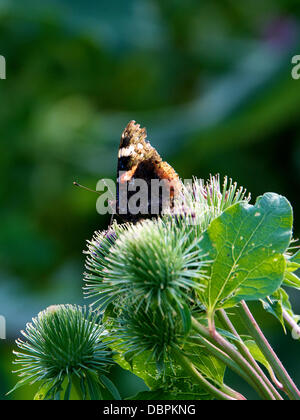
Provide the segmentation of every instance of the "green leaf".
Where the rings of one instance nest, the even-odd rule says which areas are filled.
[[[205,400],[213,399],[210,395],[197,384],[194,384],[193,380],[185,372],[182,367],[177,365],[174,361],[169,361],[164,363],[164,369],[160,372],[157,368],[157,363],[151,356],[151,352],[146,351],[136,356],[131,360],[131,364],[127,362],[125,357],[126,353],[116,342],[111,345],[115,352],[114,359],[121,367],[132,372],[137,376],[143,379],[145,383],[151,390],[156,392],[164,389],[164,394],[160,393],[160,398],[156,393],[156,399],[169,399],[186,400],[190,399]],[[225,365],[206,353],[200,346],[193,344],[186,344],[182,350],[202,374],[213,383],[218,384],[222,384],[225,371]]]
[[[34,397],[34,400],[45,400],[49,391],[52,387],[52,384],[48,382],[44,384],[43,384],[36,393]]]
[[[104,375],[100,375],[100,379],[102,383],[107,389],[115,400],[122,400],[122,399],[118,390],[112,381]]]
[[[274,193],[267,193],[257,199],[255,206],[244,203],[239,203],[230,207],[211,223],[200,242],[200,247],[205,250],[213,261],[211,265],[205,292],[199,295],[211,314],[217,308],[233,306],[241,300],[255,300],[263,298],[275,292],[282,283],[285,269],[285,259],[282,254],[289,245],[292,233],[292,209],[288,201],[283,197]]]
[[[292,260],[287,259],[286,262],[286,271],[291,272],[297,271],[300,267],[300,264],[295,262],[290,261]]]
[[[280,288],[273,295],[262,300],[262,303],[265,310],[270,313],[278,319],[282,326],[285,332],[286,332],[285,324],[283,314],[284,309],[290,316],[294,319],[296,323],[298,322],[300,317],[294,314],[288,295],[284,289]]]
[[[283,285],[286,286],[294,288],[298,290],[300,290],[300,279],[295,273],[287,271],[285,271]]]
[[[286,255],[286,271],[289,272],[293,272],[298,270],[299,268],[300,270],[300,251],[299,251],[293,255],[289,256]]]
[[[250,340],[248,340],[244,342],[254,359],[260,363],[264,366],[265,366],[269,373],[272,378],[274,374],[272,369],[270,365],[261,351],[255,342],[256,341]]]
[[[299,278],[294,272],[300,269],[300,249],[298,252],[291,256],[286,256],[286,268],[284,278],[283,285],[294,288],[298,290],[300,290],[300,280]]]
[[[183,351],[196,368],[209,380],[218,386],[223,384],[223,382],[225,371],[225,365],[217,359],[207,353],[205,349],[202,348],[202,346],[190,343],[186,343],[183,349]]]
[[[290,317],[294,320],[297,325],[299,321],[300,320],[300,316],[294,313],[292,306],[289,299],[289,295],[287,294],[285,290],[281,289],[282,299],[282,304],[283,308]],[[291,330],[294,327],[291,327],[287,322],[287,324]]]
[[[261,300],[263,307],[266,311],[274,316],[279,321],[283,328],[285,333],[286,333],[285,325],[283,317],[283,312],[282,301],[280,291],[276,291],[271,297],[265,297],[267,298]]]

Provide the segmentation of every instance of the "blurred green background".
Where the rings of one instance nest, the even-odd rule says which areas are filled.
[[[13,368],[11,351],[19,332],[32,317],[50,304],[83,302],[81,290],[85,242],[96,230],[106,228],[110,218],[96,214],[96,195],[72,187],[73,180],[94,188],[99,179],[105,177],[115,178],[120,134],[129,120],[134,119],[147,128],[150,141],[176,169],[182,178],[191,178],[193,174],[203,178],[215,173],[231,177],[250,191],[253,198],[267,191],[282,193],[292,202],[295,214],[295,238],[300,234],[299,190],[300,184],[300,81],[293,80],[291,58],[300,52],[300,4],[298,0],[226,0],[218,2],[209,0],[88,0],[54,0],[34,1],[0,0],[0,54],[6,57],[8,79],[0,81],[0,201],[0,313],[7,318],[7,340],[0,340],[0,400],[17,380],[10,372]],[[257,318],[263,320],[265,332],[299,385],[300,381],[299,344],[284,334],[276,321],[256,307]],[[115,368],[113,375],[124,396],[129,396],[144,388],[142,381]],[[244,384],[231,374],[227,380],[251,397],[256,397]],[[8,398],[32,399],[34,390],[26,387]],[[300,296],[294,293],[292,299],[296,311],[300,312]]]

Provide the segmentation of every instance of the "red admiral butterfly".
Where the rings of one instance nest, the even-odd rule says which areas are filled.
[[[156,217],[165,209],[165,203],[163,200],[163,189],[167,190],[168,196],[168,201],[167,205],[172,208],[174,203],[174,199],[180,191],[182,185],[178,175],[170,165],[162,159],[156,150],[146,139],[147,136],[145,128],[141,128],[135,121],[130,121],[123,132],[121,138],[118,155],[117,178],[117,191],[116,214],[120,216],[125,222],[137,222],[142,219]],[[128,185],[133,185],[136,180],[142,180],[146,182],[147,186],[147,202],[146,211],[133,214],[128,206],[128,202],[135,192],[128,188]],[[120,206],[120,194],[125,188],[127,201],[125,204],[126,210]],[[161,188],[155,193],[152,187],[152,180],[159,180]],[[156,202],[158,211],[153,214],[153,202]]]
[[[117,178],[117,194],[115,215],[119,216],[124,222],[131,222],[135,223],[143,219],[157,217],[166,209],[172,209],[174,205],[174,200],[178,195],[182,188],[182,184],[177,173],[165,160],[164,162],[156,150],[146,139],[147,136],[145,128],[141,128],[135,121],[130,121],[123,132],[121,138],[118,155]],[[143,182],[146,191],[146,195],[142,196],[147,205],[141,206],[143,210],[133,211],[130,205],[130,199],[137,193],[136,188],[140,187]],[[90,189],[74,182],[75,185],[91,191]],[[153,188],[155,181],[158,181],[156,190]],[[123,194],[125,190],[125,200],[123,200]]]

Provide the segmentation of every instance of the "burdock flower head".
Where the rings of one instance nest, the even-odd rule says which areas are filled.
[[[196,241],[189,241],[189,229],[182,229],[178,226],[176,221],[150,220],[145,220],[137,224],[119,228],[115,226],[117,237],[112,245],[110,236],[98,234],[89,244],[86,268],[90,271],[85,275],[86,285],[85,291],[91,296],[96,297],[97,304],[102,308],[113,302],[119,307],[123,300],[144,303],[146,312],[149,308],[157,307],[165,317],[173,311],[180,312],[185,321],[189,318],[187,311],[188,305],[193,297],[194,292],[202,289],[203,268],[207,262]]]
[[[22,365],[16,372],[21,378],[13,390],[23,385],[38,382],[41,386],[37,398],[54,399],[64,390],[64,399],[69,399],[73,382],[78,381],[81,397],[86,398],[88,394],[90,398],[101,398],[101,390],[108,381],[104,374],[112,363],[111,352],[103,341],[104,335],[103,327],[98,324],[98,316],[86,308],[73,305],[57,305],[49,307],[26,325],[26,330],[21,332],[24,338],[16,341],[21,352],[13,352],[16,356],[15,364]]]
[[[146,311],[145,303],[138,305],[134,303],[125,305],[119,316],[115,319],[111,333],[116,337],[119,348],[124,352],[127,360],[137,357],[140,353],[149,352],[149,358],[155,360],[160,367],[164,367],[164,362],[171,360],[172,349],[177,346],[181,346],[184,341],[185,336],[182,323],[180,317],[173,310],[171,316],[164,314],[158,309],[150,311]]]
[[[176,214],[179,221],[184,225],[189,224],[197,227],[193,232],[199,235],[208,228],[209,224],[216,218],[222,214],[227,208],[237,203],[244,202],[248,203],[251,197],[250,194],[246,194],[246,190],[242,187],[238,187],[237,183],[225,177],[222,185],[219,174],[211,177],[207,182],[202,179],[194,178],[192,182],[184,185],[181,193],[177,198],[175,202],[175,206],[172,212]]]

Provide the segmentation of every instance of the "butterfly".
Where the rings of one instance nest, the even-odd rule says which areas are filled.
[[[122,134],[118,153],[117,178],[116,215],[120,216],[124,222],[130,222],[135,223],[143,219],[157,217],[164,211],[166,207],[172,208],[174,204],[174,200],[181,190],[182,184],[180,179],[176,171],[167,162],[163,161],[156,149],[147,141],[147,134],[145,128],[141,128],[133,119],[127,125]],[[135,193],[134,187],[141,181],[147,186],[147,191],[146,202],[142,211],[133,211],[129,204]],[[152,187],[154,180],[160,181],[160,188],[154,192]],[[126,191],[126,197],[121,204],[121,195]],[[164,192],[167,192],[167,201],[165,198]]]

